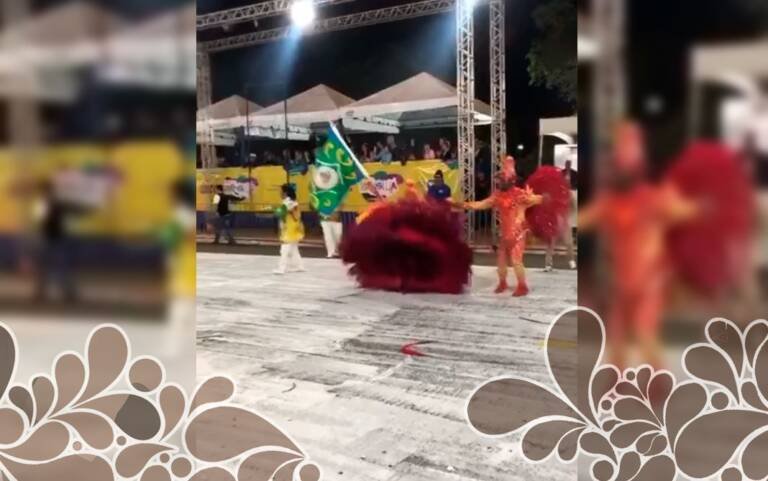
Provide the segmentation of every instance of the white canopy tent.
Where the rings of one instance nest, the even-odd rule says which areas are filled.
[[[417,75],[351,104],[344,109],[344,118],[355,118],[360,119],[381,118],[399,122],[400,128],[411,129],[456,126],[458,94],[454,87],[425,72]],[[477,125],[491,124],[490,105],[475,99],[475,120]]]
[[[724,78],[736,76],[743,78],[755,78],[768,77],[768,65],[765,61],[768,56],[768,38],[756,42],[724,44],[697,47],[692,52],[692,72],[695,79],[700,80],[709,80],[718,81]]]
[[[551,135],[556,136],[569,143],[574,143],[574,139],[578,131],[578,119],[575,115],[570,117],[548,118],[540,119],[539,124],[539,132],[541,136]]]
[[[246,116],[251,117],[265,108],[239,95],[233,95],[198,111],[197,115],[198,119],[197,124],[198,141],[206,144],[206,125],[210,126],[213,137],[215,145],[234,145],[234,129],[244,127]],[[250,136],[278,139],[285,139],[285,129],[283,124],[277,125],[255,125],[252,121],[248,132]],[[306,140],[310,138],[311,132],[308,128],[292,125],[288,125],[288,140]]]
[[[63,102],[71,101],[79,89],[77,69],[91,65],[104,58],[106,38],[119,28],[123,22],[112,13],[91,3],[81,1],[66,3],[43,12],[15,25],[11,25],[0,32],[0,97],[17,97],[22,96],[46,101]]]
[[[308,128],[316,127],[324,130],[328,122],[341,120],[344,115],[344,109],[355,100],[322,83],[312,88],[291,97],[285,101],[278,102],[267,107],[257,113],[249,119],[249,128],[269,127],[276,128],[283,128],[286,121],[286,109],[287,111],[287,122],[290,126]],[[344,118],[345,127],[350,131],[366,131],[386,133],[399,133],[397,122],[374,118]],[[239,123],[244,126],[244,118]]]
[[[24,21],[6,28],[0,34],[0,71],[11,71],[26,67],[45,67],[49,69],[89,65],[103,57],[106,39],[124,23],[116,15],[92,3],[81,1],[64,3],[59,6],[51,8]]]
[[[212,129],[213,141],[215,145],[234,146],[236,137],[232,130],[231,124],[233,119],[255,112],[264,108],[259,105],[238,95],[233,95],[210,105],[197,111],[197,119],[208,119],[206,120],[197,120],[197,127],[198,139],[200,143],[206,143],[205,127],[207,123]]]
[[[237,124],[239,120],[245,116],[253,114],[263,109],[263,107],[238,95],[233,95],[212,104],[207,107],[198,110],[197,115],[197,119],[202,119],[207,118],[211,126],[215,129],[230,129],[239,126],[243,126]]]
[[[768,37],[757,41],[700,46],[693,49],[690,60],[693,82],[691,89],[689,128],[689,136],[697,135],[697,126],[701,113],[703,84],[712,83],[727,87],[737,93],[737,97],[731,98],[722,104],[719,113],[724,139],[736,147],[750,134],[757,134],[758,146],[764,151],[768,152],[768,130],[765,126],[768,121],[768,115],[764,106],[768,96],[763,83],[768,77],[768,65],[765,61],[768,56]]]
[[[112,82],[145,85],[158,88],[182,88],[188,90],[195,90],[196,46],[196,6],[193,1],[186,5],[134,25],[129,26],[110,37],[105,45],[106,59],[100,69],[101,79]]]
[[[576,149],[578,129],[578,119],[575,115],[570,117],[548,118],[540,119],[539,124],[539,164],[541,164],[543,156],[544,137],[549,136],[553,137],[563,142],[568,149],[559,149],[555,146],[554,157],[557,165],[562,166],[564,157],[568,156],[572,163],[572,169],[578,170],[577,164]]]

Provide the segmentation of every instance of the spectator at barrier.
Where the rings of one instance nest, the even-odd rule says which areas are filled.
[[[491,185],[487,174],[484,170],[480,170],[476,172],[475,185],[475,199],[483,199],[489,197],[491,193]]]
[[[306,153],[299,150],[295,150],[291,167],[291,172],[300,172],[304,175],[308,169],[308,163],[305,154]]]
[[[423,153],[423,159],[427,160],[431,160],[435,159],[435,153],[429,143],[424,144]]]
[[[371,160],[371,152],[368,143],[363,143],[360,150],[359,155],[360,159],[358,159],[362,162],[370,162]]]
[[[445,162],[449,162],[456,159],[453,151],[451,147],[451,143],[448,139],[442,138],[440,140],[440,149],[439,158]]]
[[[391,155],[391,160],[398,161],[403,161],[406,157],[403,151],[397,145],[395,139],[393,135],[388,135],[386,139],[386,145]]]
[[[450,187],[446,184],[445,184],[442,170],[437,170],[434,175],[433,179],[428,188],[428,197],[440,201],[445,201],[451,198],[452,193]]]
[[[376,145],[375,155],[374,158],[375,160],[384,164],[388,164],[392,162],[393,157],[391,152],[387,146],[380,141],[378,141]]]
[[[486,170],[486,169],[481,168],[476,170],[475,185],[475,199],[484,199],[490,197],[491,194],[490,169]],[[476,224],[476,231],[483,233],[490,233],[492,226],[492,212],[489,210],[475,212]]]
[[[408,160],[414,160],[418,159],[421,154],[418,150],[416,140],[412,137],[409,142],[408,146],[405,150],[404,154],[404,158]]]

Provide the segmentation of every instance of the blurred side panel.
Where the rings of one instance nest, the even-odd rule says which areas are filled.
[[[127,330],[137,354],[157,355],[165,364],[170,378],[190,387],[194,382],[194,217],[195,24],[195,2],[174,0],[150,2],[46,0],[2,0],[0,40],[0,318],[16,332],[25,361],[19,375],[47,370],[54,355],[66,349],[80,349],[89,331],[102,322],[115,322]]]

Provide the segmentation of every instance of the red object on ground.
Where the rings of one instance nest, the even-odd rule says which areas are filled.
[[[342,259],[345,264],[351,264],[350,272],[362,287],[403,292],[426,292],[460,294],[469,281],[471,272],[472,251],[463,238],[462,225],[459,215],[451,211],[448,203],[427,199],[406,198],[395,202],[383,203],[365,217],[363,221],[346,232],[341,245]]]
[[[543,203],[526,209],[526,219],[532,233],[538,238],[548,242],[559,237],[567,226],[567,218],[571,205],[571,196],[570,187],[560,170],[552,166],[541,166],[527,180],[526,184],[534,193],[545,197]]]
[[[677,273],[693,287],[707,295],[713,295],[737,281],[744,268],[749,262],[750,245],[755,224],[755,209],[754,188],[747,173],[744,158],[722,145],[704,141],[691,144],[674,163],[665,178],[675,185],[681,195],[695,202],[702,211],[695,219],[681,224],[670,231],[668,238],[668,253]]]
[[[407,356],[422,357],[428,357],[428,355],[420,351],[417,346],[429,343],[429,341],[418,341],[414,342],[408,343],[402,346],[400,350],[401,353]]]

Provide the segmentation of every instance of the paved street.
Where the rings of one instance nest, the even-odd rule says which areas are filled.
[[[460,296],[403,294],[359,290],[337,260],[306,259],[308,272],[281,276],[270,274],[278,259],[272,256],[198,253],[198,378],[221,373],[232,376],[238,384],[237,402],[248,405],[286,429],[324,470],[325,479],[362,481],[519,480],[575,480],[574,467],[551,462],[530,467],[522,461],[516,447],[517,438],[489,440],[479,438],[465,423],[463,411],[470,392],[485,380],[504,374],[523,374],[549,384],[544,367],[543,339],[551,318],[576,302],[576,271],[529,271],[532,294],[524,299],[492,294],[496,276],[493,267],[476,266],[471,292]],[[429,357],[405,358],[400,352],[401,345],[419,339],[433,342],[422,347]]]

